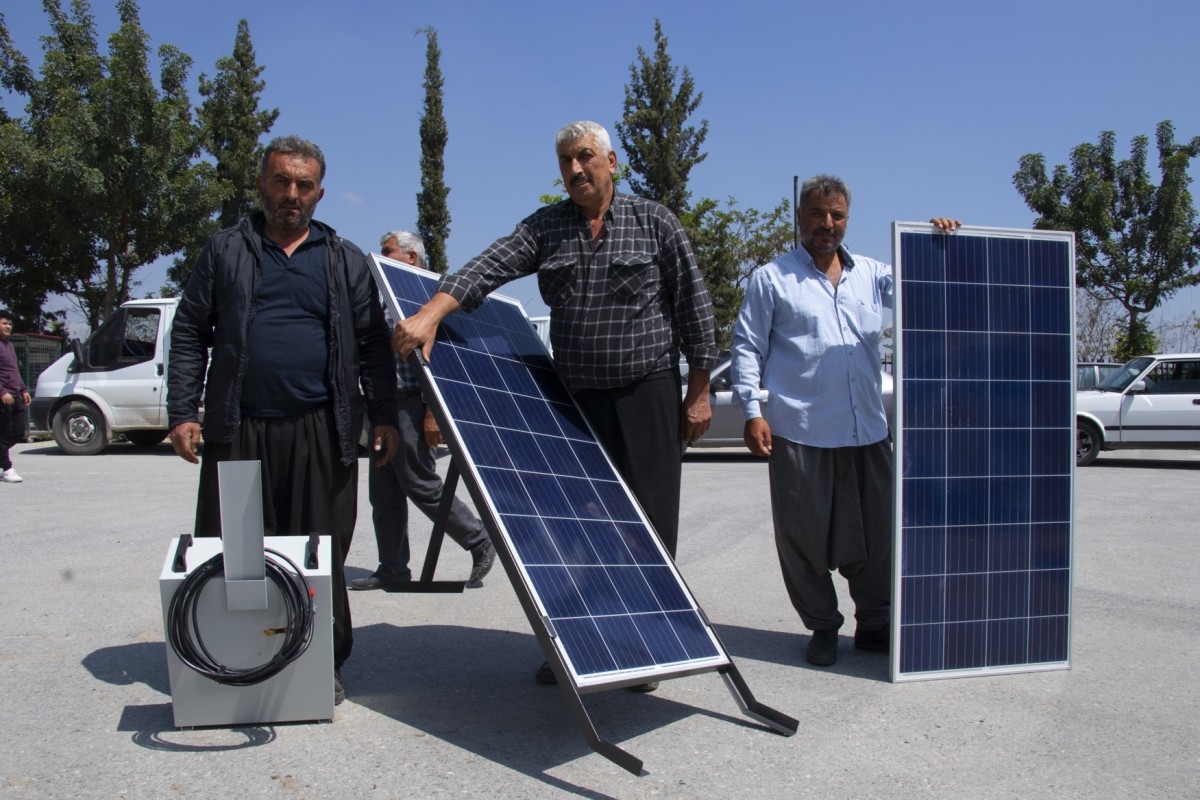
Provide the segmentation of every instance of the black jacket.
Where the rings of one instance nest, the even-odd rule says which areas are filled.
[[[263,213],[257,212],[233,227],[219,232],[208,241],[196,263],[177,309],[171,332],[167,376],[167,405],[170,426],[197,420],[202,390],[204,397],[203,435],[207,441],[231,443],[241,423],[240,397],[249,359],[246,345],[262,275],[258,230],[262,227]],[[358,390],[361,385],[374,424],[396,425],[395,361],[375,284],[363,252],[322,223],[312,221],[328,235],[329,347],[328,374],[342,460],[347,465],[357,458],[358,435],[362,427],[362,408]]]

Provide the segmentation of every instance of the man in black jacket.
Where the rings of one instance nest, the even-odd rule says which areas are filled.
[[[260,460],[262,472],[264,528],[267,535],[329,534],[332,541],[335,703],[345,698],[338,671],[352,649],[352,626],[343,570],[357,516],[357,442],[362,423],[359,384],[369,405],[378,467],[389,463],[397,446],[394,364],[387,328],[363,252],[311,216],[323,193],[325,159],[318,146],[295,136],[275,138],[266,148],[256,183],[263,210],[212,237],[198,258],[178,307],[172,330],[168,378],[168,410],[173,448],[184,460],[201,464],[195,535],[220,536],[217,464],[225,460]],[[201,436],[198,411],[204,391],[203,462],[197,457]]]

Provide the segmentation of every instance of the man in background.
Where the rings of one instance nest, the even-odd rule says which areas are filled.
[[[397,400],[399,419],[399,451],[386,467],[370,469],[368,482],[373,524],[377,543],[379,564],[373,575],[348,581],[350,590],[396,589],[411,580],[408,526],[408,499],[429,518],[434,520],[442,502],[444,485],[437,473],[434,448],[442,442],[441,432],[431,410],[423,401],[417,377],[406,362],[396,359]],[[446,524],[446,534],[472,555],[472,569],[467,582],[467,587],[478,588],[494,564],[495,552],[484,526],[461,500],[453,498]],[[419,235],[405,230],[395,230],[381,236],[381,254],[388,258],[426,269],[425,249]],[[376,461],[377,453],[372,449],[371,460]]]
[[[13,329],[13,314],[6,310],[0,310],[0,483],[21,483],[24,479],[14,470],[10,455],[10,448],[25,439],[27,409],[31,401],[30,392],[21,375],[14,347],[10,340]]]

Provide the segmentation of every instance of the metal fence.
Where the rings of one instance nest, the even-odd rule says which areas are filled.
[[[62,356],[66,349],[66,341],[65,337],[33,333],[26,334],[13,334],[10,338],[15,350],[19,369],[25,384],[29,387],[31,394],[35,391],[37,378],[44,369]],[[30,418],[27,414],[27,435],[29,430]]]

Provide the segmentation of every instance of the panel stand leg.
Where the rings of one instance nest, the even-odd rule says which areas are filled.
[[[641,776],[643,771],[643,761],[620,747],[600,737],[588,714],[577,689],[567,676],[564,668],[551,656],[550,661],[569,707],[589,746],[596,752],[636,776]]]
[[[757,701],[732,661],[728,666],[718,669],[721,675],[739,707],[743,713],[786,736],[794,735],[798,728],[798,721]]]
[[[459,471],[453,459],[447,471],[442,497],[434,523],[421,573],[420,580],[407,582],[388,589],[389,592],[402,593],[463,593],[466,581],[434,581],[433,576],[436,569],[459,478]]]

